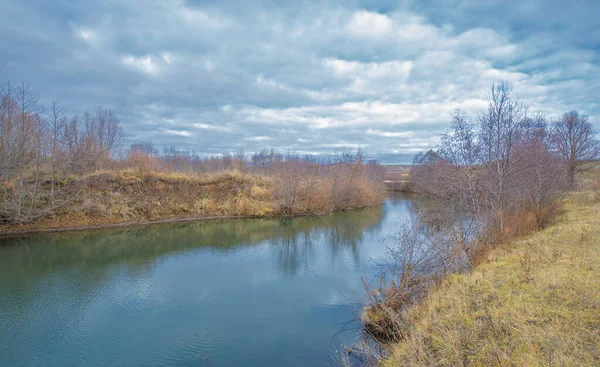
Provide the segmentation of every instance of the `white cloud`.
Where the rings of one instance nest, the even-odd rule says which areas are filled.
[[[156,64],[151,56],[136,57],[132,55],[128,55],[121,58],[122,63],[127,66],[144,72],[148,74],[158,74],[158,68]]]
[[[86,41],[93,41],[96,37],[96,35],[94,31],[82,29],[78,33],[81,38]]]
[[[445,33],[442,29],[430,24],[427,24],[424,18],[411,13],[402,12],[395,18],[398,24],[397,29],[397,36],[402,40],[406,41],[421,42],[430,39],[440,39]]]
[[[365,126],[376,124],[391,126],[399,126],[409,124],[437,124],[441,121],[447,121],[454,110],[460,108],[470,112],[485,107],[487,101],[483,99],[443,103],[387,103],[379,101],[348,102],[337,105],[329,105],[306,107],[278,108],[267,108],[245,107],[237,111],[239,119],[257,123],[272,124],[302,124],[315,129],[342,128]],[[378,130],[371,130],[373,136]]]
[[[376,136],[392,138],[406,138],[411,137],[415,135],[414,131],[402,131],[398,132],[384,131],[373,129],[367,129],[367,134]]]
[[[272,79],[265,78],[263,75],[258,75],[256,78],[256,83],[260,86],[266,87],[274,89],[285,90],[290,88]]]
[[[233,20],[229,18],[222,16],[210,13],[204,10],[191,8],[186,6],[183,6],[177,9],[177,15],[185,24],[205,28],[210,27],[219,28],[231,26],[234,24]]]
[[[173,61],[173,57],[171,53],[167,52],[164,52],[160,54],[163,59],[167,64],[171,64]]]
[[[168,134],[180,136],[184,137],[188,137],[193,136],[191,135],[193,134],[188,131],[183,130],[179,130],[163,129],[162,131]]]
[[[410,61],[404,61],[398,60],[382,62],[373,62],[365,63],[357,61],[349,61],[337,59],[325,59],[324,64],[333,70],[336,74],[346,76],[359,76],[367,78],[383,76],[399,75],[403,77],[408,77],[414,66],[414,62]]]
[[[231,130],[232,129],[226,126],[212,125],[204,123],[193,123],[192,126],[199,129],[204,130],[210,130],[224,132],[230,132]]]
[[[251,141],[268,141],[272,139],[271,137],[267,136],[254,136],[252,137],[248,137],[244,138],[244,140]]]
[[[393,22],[387,15],[361,10],[353,14],[346,27],[349,32],[360,36],[373,37],[379,37],[389,35],[393,29]]]
[[[102,39],[98,30],[91,27],[82,26],[78,26],[71,24],[71,29],[73,33],[74,37],[82,41],[87,45],[94,49],[95,48],[99,48],[102,44]]]
[[[331,143],[327,144],[321,144],[318,146],[325,148],[333,148],[337,149],[340,148],[355,149],[364,148],[368,146],[368,144],[347,143],[336,143],[332,144]]]

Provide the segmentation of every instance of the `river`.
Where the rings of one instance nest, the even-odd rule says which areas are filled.
[[[343,345],[351,345],[361,333],[355,315],[365,298],[361,277],[375,283],[379,263],[385,258],[387,246],[393,246],[389,238],[403,219],[413,215],[415,203],[409,196],[392,195],[381,206],[324,216],[303,218],[218,220],[154,225],[96,231],[44,234],[0,240],[0,366],[334,366],[339,358],[335,353]]]

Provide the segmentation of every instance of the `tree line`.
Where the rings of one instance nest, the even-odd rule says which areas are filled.
[[[376,162],[367,158],[363,152],[339,151],[331,158],[320,158],[289,152],[283,153],[273,150],[264,150],[248,155],[243,151],[207,156],[203,156],[193,151],[167,147],[160,151],[150,142],[136,142],[125,148],[123,130],[119,120],[112,110],[103,108],[80,114],[70,114],[55,101],[45,105],[40,102],[38,96],[24,83],[16,85],[8,81],[0,84],[0,187],[3,199],[0,205],[0,223],[24,223],[57,213],[60,209],[76,200],[88,184],[90,173],[102,170],[134,169],[141,178],[153,172],[196,174],[232,171],[269,176],[272,183],[271,197],[277,202],[278,213],[286,215],[318,213],[370,204],[381,200],[380,168]]]
[[[587,117],[574,110],[566,113],[559,119],[550,122],[542,113],[532,113],[527,103],[517,97],[507,83],[493,85],[488,96],[488,106],[474,118],[457,109],[452,116],[450,132],[442,135],[437,149],[417,154],[414,159],[413,180],[417,190],[446,200],[447,204],[458,212],[475,214],[480,217],[485,216],[498,233],[510,232],[527,225],[541,226],[549,219],[556,206],[556,200],[562,192],[576,185],[576,176],[595,167],[600,157],[600,144],[596,138],[593,127]],[[528,220],[523,220],[524,212],[528,213]]]

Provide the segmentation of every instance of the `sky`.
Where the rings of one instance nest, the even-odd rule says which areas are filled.
[[[408,163],[417,152],[435,147],[440,134],[448,131],[452,111],[459,107],[474,116],[483,108],[492,83],[510,82],[516,95],[530,104],[532,111],[541,111],[552,119],[573,108],[589,116],[596,129],[600,131],[600,0],[501,1],[497,0],[351,0],[345,1],[121,0],[91,1],[52,0],[0,0],[0,80],[23,81],[39,94],[42,104],[54,100],[73,114],[102,107],[114,110],[122,123],[126,143],[151,141],[156,147],[171,146],[210,155],[243,150],[249,154],[264,148],[323,156],[345,149],[360,149],[384,163]]]

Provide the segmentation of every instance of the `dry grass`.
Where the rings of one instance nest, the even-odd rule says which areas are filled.
[[[174,217],[207,216],[266,216],[274,210],[266,193],[271,186],[270,179],[263,177],[244,173],[237,171],[229,171],[211,174],[190,174],[159,172],[140,173],[136,170],[123,170],[120,171],[97,172],[86,177],[87,188],[84,197],[95,206],[104,204],[107,209],[104,216],[118,216],[128,219],[153,219]],[[88,210],[84,204],[80,210],[86,214]]]
[[[404,317],[410,324],[410,333],[406,338],[392,347],[392,355],[383,365],[390,366],[600,366],[600,230],[600,203],[592,200],[594,193],[587,191],[570,194],[564,201],[564,211],[555,224],[534,234],[500,246],[488,254],[488,261],[478,265],[471,273],[451,275],[427,295],[422,302],[403,311]]]
[[[273,200],[268,195],[271,185],[269,178],[244,173],[237,171],[228,171],[211,174],[187,174],[160,172],[142,172],[136,169],[97,171],[79,178],[75,177],[62,177],[57,183],[58,196],[69,197],[75,195],[75,199],[37,220],[28,223],[14,224],[6,224],[0,227],[0,232],[26,231],[67,227],[80,227],[181,218],[195,218],[221,216],[270,216],[274,210]],[[40,197],[39,207],[50,206],[51,202],[49,197]],[[55,197],[54,201],[59,201],[62,197]],[[49,181],[42,184],[49,186]],[[44,189],[39,191],[50,192]]]
[[[119,170],[101,170],[86,174],[82,177],[70,176],[60,177],[56,183],[57,196],[50,198],[49,191],[50,180],[41,180],[40,191],[47,196],[38,195],[38,208],[50,207],[53,202],[59,202],[65,198],[74,197],[68,204],[55,209],[39,219],[23,223],[6,223],[0,227],[0,232],[14,232],[71,227],[99,226],[120,223],[153,221],[157,220],[211,217],[266,217],[280,215],[304,215],[321,214],[379,203],[384,198],[376,183],[369,182],[360,177],[352,182],[352,192],[337,205],[333,205],[333,195],[339,191],[333,189],[328,178],[306,174],[294,178],[296,190],[290,193],[294,203],[283,211],[281,196],[275,188],[276,176],[269,176],[245,173],[238,170],[223,171],[216,173],[173,173],[132,168]],[[33,180],[27,184],[34,186]]]
[[[209,184],[226,180],[239,181],[250,181],[254,184],[265,184],[268,179],[263,176],[253,175],[236,170],[216,172],[217,173],[186,173],[176,172],[154,171],[142,171],[135,169],[125,169],[121,170],[100,170],[88,173],[84,177],[88,180],[100,177],[104,177],[111,180],[123,182],[140,182],[144,180],[159,180],[164,182],[177,183],[189,182],[187,183]]]

